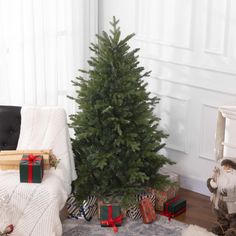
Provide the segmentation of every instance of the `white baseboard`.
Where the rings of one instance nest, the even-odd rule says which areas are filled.
[[[189,177],[184,176],[180,176],[180,187],[190,190],[194,192],[195,192],[208,196],[210,196],[210,193],[207,187],[206,181],[201,181],[203,180],[196,179]]]

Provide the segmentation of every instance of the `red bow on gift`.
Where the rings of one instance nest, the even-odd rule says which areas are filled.
[[[121,215],[113,219],[112,216],[112,205],[109,205],[108,208],[108,220],[101,221],[101,224],[105,225],[110,226],[113,228],[114,233],[117,233],[118,231],[118,227],[117,229],[116,224],[121,224],[122,222],[122,220],[123,216]]]
[[[26,157],[23,157],[22,160],[24,160],[28,161],[28,182],[31,183],[32,183],[33,179],[33,166],[35,162],[35,161],[40,160],[42,160],[42,158],[39,158],[39,157],[32,154],[30,154]]]

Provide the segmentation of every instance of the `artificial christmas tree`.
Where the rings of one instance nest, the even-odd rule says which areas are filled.
[[[88,71],[80,70],[89,78],[79,77],[72,83],[76,89],[77,96],[73,99],[78,105],[78,112],[71,116],[71,126],[75,132],[75,137],[72,141],[73,150],[74,152],[78,178],[75,182],[75,189],[80,203],[90,195],[94,195],[99,198],[120,196],[122,204],[127,206],[136,199],[136,194],[151,187],[156,188],[167,181],[165,176],[156,173],[164,164],[172,164],[173,162],[157,152],[166,145],[161,141],[168,136],[162,131],[157,129],[158,125],[160,119],[153,115],[153,109],[159,100],[155,97],[150,99],[150,93],[145,90],[147,85],[142,79],[149,76],[150,72],[144,72],[144,68],[139,66],[137,53],[139,49],[131,50],[127,43],[135,34],[129,35],[123,39],[120,39],[121,33],[117,20],[113,18],[111,34],[109,35],[105,32],[97,36],[98,40],[98,44],[91,44],[90,48],[94,54],[88,62],[90,68]]]

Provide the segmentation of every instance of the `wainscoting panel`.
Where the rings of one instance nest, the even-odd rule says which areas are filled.
[[[228,95],[236,96],[236,91],[234,86],[232,86],[236,81],[236,75],[230,74],[231,73],[220,72],[203,68],[175,63],[168,61],[160,59],[156,59],[152,57],[142,57],[141,55],[140,60],[142,64],[146,70],[152,70],[151,76],[159,80],[169,81],[177,85],[185,85],[192,88],[198,88],[203,90],[212,91]],[[191,76],[188,75],[191,73]]]
[[[190,49],[191,34],[192,22],[192,0],[180,0],[176,1],[170,0],[150,0],[148,1],[138,0],[136,8],[136,27],[137,39],[148,42],[155,43],[175,48],[186,49]],[[184,8],[181,6],[185,6]]]
[[[206,39],[205,52],[208,53],[215,55],[219,55],[224,56],[226,55],[226,50],[228,35],[229,24],[228,19],[229,13],[230,1],[226,0],[216,1],[212,0],[208,0],[207,12],[206,31]]]
[[[161,102],[157,106],[156,113],[158,117],[161,117],[160,125],[160,129],[164,130],[169,136],[167,140],[166,141],[166,148],[185,153],[187,153],[188,132],[187,127],[187,109],[188,101],[184,99],[166,95],[159,95],[157,96],[161,98]],[[175,114],[174,116],[172,115]]]
[[[194,67],[206,70],[210,70],[218,72],[230,73],[235,76],[236,74],[235,59],[235,47],[232,40],[236,38],[235,27],[235,18],[233,12],[236,12],[236,5],[233,1],[221,0],[216,1],[212,0],[202,0],[196,1],[180,0],[152,0],[148,1],[142,0],[138,0],[135,4],[136,14],[135,19],[136,45],[144,50],[140,53],[143,57],[166,61],[179,64],[185,66]]]
[[[217,120],[217,107],[211,106],[212,105],[203,104],[201,110],[201,120],[200,125],[201,129],[200,140],[200,152],[199,157],[204,158],[214,161],[215,159],[215,151],[214,153],[215,144],[214,139],[215,141],[215,132]]]

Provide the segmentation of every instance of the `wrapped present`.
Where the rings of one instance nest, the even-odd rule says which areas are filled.
[[[23,155],[23,156],[20,162],[20,182],[35,183],[41,183],[42,181],[43,175],[44,173],[43,160],[44,162],[43,157],[42,155],[35,155],[29,154],[31,155]]]
[[[143,221],[143,223],[147,224],[151,223],[156,220],[157,216],[156,218],[155,208],[154,208],[152,203],[150,199],[149,198],[145,198],[140,201],[140,209]]]
[[[162,175],[168,176],[168,177],[167,179],[171,181],[171,182],[176,184],[178,187],[180,180],[180,178],[178,174],[163,167],[163,168],[160,169],[158,173],[160,173]]]
[[[80,211],[82,216],[86,221],[90,221],[95,214],[97,213],[97,200],[96,196],[88,196],[88,197],[83,203],[80,207]]]
[[[82,217],[81,214],[80,207],[77,203],[76,197],[75,197],[74,193],[71,193],[68,198],[66,204],[67,209],[68,213],[68,218],[71,218],[78,219]]]
[[[127,209],[126,216],[132,219],[133,220],[141,219],[142,217],[141,212],[139,207],[135,205],[134,205],[132,206],[131,206]],[[143,199],[148,198],[150,199],[155,210],[156,201],[156,197],[154,193],[148,192],[144,192],[136,195],[138,203],[139,202]]]
[[[111,204],[109,203],[105,200],[106,201],[102,200],[97,200],[97,214],[99,221],[100,219],[100,207],[104,205],[108,205],[107,206]],[[121,213],[124,219],[125,216],[126,217],[127,210],[123,208],[121,208]],[[115,202],[111,205],[115,205],[119,206],[119,204],[120,206],[119,201],[115,201],[113,198],[111,201],[108,202]]]
[[[100,207],[103,205],[105,205],[104,201],[100,200],[99,199],[97,203],[98,205],[98,219],[100,219]]]
[[[111,204],[101,204],[100,207],[100,222],[101,226],[105,226],[112,227],[115,233],[118,232],[117,226],[121,226],[123,217],[121,213],[121,208],[119,205]]]
[[[67,209],[68,213],[68,218],[72,218],[76,219],[83,218],[87,221],[90,221],[97,211],[97,198],[94,196],[90,196],[80,205],[78,205],[76,198],[74,194],[75,193],[71,193],[68,198],[66,204]]]
[[[184,199],[178,198],[180,197],[176,197],[170,200],[165,203],[164,204],[164,210],[160,214],[168,217],[169,219],[174,217],[186,211],[186,200]]]
[[[162,211],[164,210],[163,205],[164,207],[164,203],[173,198],[176,197],[177,193],[178,193],[179,187],[178,185],[172,184],[174,185],[169,185],[164,188],[164,190],[162,190],[152,189],[152,193],[156,196],[156,210],[158,211]]]
[[[19,170],[19,168],[20,162],[23,154],[27,155],[31,154],[38,155],[42,155],[44,160],[44,170],[46,170],[53,166],[55,167],[58,163],[58,161],[55,156],[52,152],[52,150],[13,150],[9,151],[0,151],[0,168],[1,170],[5,170],[12,169]]]

